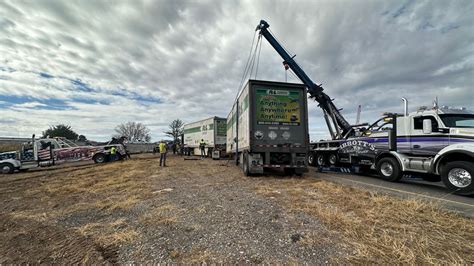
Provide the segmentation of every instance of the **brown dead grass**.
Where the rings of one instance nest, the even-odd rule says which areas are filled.
[[[77,231],[81,234],[92,238],[101,245],[103,246],[118,245],[124,243],[129,243],[134,241],[139,235],[139,233],[133,229],[127,228],[127,221],[122,218],[117,220],[109,223],[89,223],[77,228]]]
[[[355,263],[425,264],[474,264],[474,220],[441,209],[436,204],[424,202],[417,200],[404,200],[324,181],[316,182],[312,180],[280,180],[271,183],[264,181],[257,188],[257,192],[277,200],[293,211],[301,211],[316,217],[333,232],[334,236],[342,239],[346,249],[353,252],[344,258],[335,258],[335,262],[342,263]],[[313,237],[316,242],[318,236],[310,236],[303,240],[311,244]]]
[[[177,223],[178,219],[176,215],[178,211],[175,205],[167,204],[165,204],[165,205],[153,208],[140,217],[139,220],[142,223],[150,225],[164,225],[169,226]]]

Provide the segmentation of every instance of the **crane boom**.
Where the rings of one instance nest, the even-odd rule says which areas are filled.
[[[263,35],[265,38],[284,60],[283,63],[288,65],[302,82],[308,87],[308,92],[311,98],[315,99],[323,110],[331,135],[333,139],[339,139],[344,137],[353,132],[353,128],[342,115],[336,107],[330,97],[323,92],[323,88],[313,82],[296,62],[286,51],[269,31],[269,25],[265,20],[261,20],[256,30],[259,30],[261,35]],[[333,130],[329,120],[333,122],[335,133]]]

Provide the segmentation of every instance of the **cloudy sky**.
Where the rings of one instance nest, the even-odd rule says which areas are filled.
[[[128,121],[142,122],[151,129],[153,140],[159,140],[170,121],[176,118],[189,122],[216,115],[226,117],[239,86],[256,26],[261,19],[267,20],[273,33],[295,56],[299,64],[316,83],[322,83],[327,94],[336,99],[336,104],[350,122],[355,122],[357,106],[362,104],[362,121],[372,121],[384,111],[402,111],[401,97],[408,97],[411,107],[431,104],[434,97],[438,96],[442,105],[465,106],[474,110],[474,1],[291,1],[287,0],[263,1],[212,0],[184,1],[171,0],[129,1],[82,0],[78,1],[2,0],[0,6],[0,136],[28,137],[33,133],[39,134],[50,125],[65,123],[90,139],[105,140],[110,138],[116,125]],[[285,81],[285,72],[278,55],[264,40],[259,61],[258,79]],[[328,137],[321,113],[315,103],[310,102],[310,132],[313,140]],[[288,81],[299,82],[289,74]]]

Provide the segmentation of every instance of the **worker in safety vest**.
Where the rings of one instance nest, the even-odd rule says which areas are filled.
[[[159,145],[160,159],[160,167],[165,167],[166,165],[166,156],[167,150],[166,143],[163,141],[161,141]]]
[[[201,139],[199,146],[200,147],[201,155],[201,159],[205,158],[206,154],[205,151],[205,147],[206,143],[205,143],[204,139]]]
[[[116,156],[117,152],[117,148],[114,146],[112,146],[110,150],[110,159],[108,160],[113,161],[115,161],[117,159]]]

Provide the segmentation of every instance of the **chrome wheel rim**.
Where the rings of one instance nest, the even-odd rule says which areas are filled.
[[[385,176],[391,176],[393,173],[393,168],[392,164],[388,163],[389,162],[385,162],[381,164],[381,173]]]
[[[337,159],[336,155],[332,154],[329,159],[330,164],[336,164]]]
[[[452,168],[448,173],[448,179],[451,184],[457,187],[462,188],[466,187],[470,185],[472,181],[472,177],[470,173],[466,169],[460,168]]]
[[[314,158],[314,156],[313,155],[309,155],[308,158],[308,162],[309,164],[313,164]]]
[[[324,164],[324,157],[321,155],[317,157],[317,162],[319,166],[320,164],[320,166]]]
[[[9,173],[10,171],[10,167],[7,165],[6,165],[2,167],[2,173],[5,174]]]

